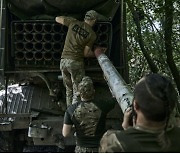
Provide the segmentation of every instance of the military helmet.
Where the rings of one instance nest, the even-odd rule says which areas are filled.
[[[85,15],[85,18],[83,19],[92,20],[97,19],[97,15],[98,15],[96,11],[92,10],[88,11],[87,11]]]
[[[84,77],[83,77],[82,81],[79,83],[78,88],[80,95],[82,98],[88,100],[93,98],[94,94],[94,88],[93,83],[90,77],[86,76]]]

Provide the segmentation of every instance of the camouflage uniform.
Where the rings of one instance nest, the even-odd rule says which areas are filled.
[[[79,93],[80,91],[80,96],[84,98],[88,98],[88,101],[80,101],[76,103],[69,106],[65,113],[64,120],[64,124],[71,125],[75,125],[75,128],[77,140],[77,145],[75,151],[75,152],[79,153],[84,152],[98,152],[99,143],[102,136],[105,131],[105,123],[107,112],[108,111],[104,111],[97,106],[93,103],[92,99],[94,95],[94,91],[93,84],[91,79],[84,76],[78,87]]]
[[[75,148],[75,152],[78,153],[98,153],[98,148],[97,147],[95,148],[89,148],[77,146]]]
[[[77,60],[66,59],[62,59],[60,63],[60,67],[62,74],[64,84],[66,88],[66,98],[67,106],[71,105],[73,100],[72,99],[73,97],[74,101],[77,100],[78,100],[79,94],[77,92],[77,87],[79,83],[85,74],[84,67],[84,66],[83,62],[75,61]]]
[[[169,140],[170,138],[171,145],[169,149],[166,150],[168,151],[163,151],[161,146],[159,145],[158,138],[159,134],[163,131],[162,130],[158,131],[145,129],[146,128],[138,127],[137,126],[133,128],[130,128],[124,131],[120,131],[116,130],[112,131],[110,130],[105,133],[102,138],[100,142],[100,145],[99,152],[105,153],[106,152],[114,153],[115,152],[180,152],[180,141],[179,143],[180,128],[176,127],[170,127],[172,128],[167,131],[167,136]]]
[[[98,150],[99,142],[105,130],[104,131],[104,127],[105,126],[101,127],[102,131],[97,133],[97,127],[99,124],[99,119],[100,119],[102,115],[102,111],[91,101],[92,102],[80,102],[70,105],[67,110],[65,114],[64,120],[64,124],[72,125],[76,125],[75,126],[77,141],[77,146],[75,150],[75,152],[85,152],[92,151],[97,152]]]
[[[64,17],[64,25],[68,27],[68,31],[67,33],[63,51],[61,57],[60,68],[62,73],[63,81],[65,85],[66,89],[66,98],[67,106],[71,104],[72,104],[72,95],[73,97],[74,102],[79,100],[78,99],[77,86],[80,81],[84,75],[85,74],[84,67],[84,52],[85,46],[90,46],[88,47],[92,48],[93,44],[96,39],[96,35],[91,26],[86,23],[87,22],[82,22],[70,17]]]

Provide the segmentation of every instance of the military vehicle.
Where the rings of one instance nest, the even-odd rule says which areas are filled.
[[[93,28],[97,35],[97,39],[93,47],[100,46],[107,48],[106,55],[111,61],[115,67],[127,83],[128,81],[128,70],[126,54],[126,21],[125,17],[126,11],[125,2],[118,0],[53,0],[0,0],[0,81],[3,88],[0,94],[0,152],[56,152],[60,151],[64,152],[71,151],[75,144],[74,134],[68,138],[64,139],[61,133],[64,113],[66,109],[65,90],[62,79],[61,72],[59,68],[60,59],[67,31],[66,27],[55,22],[55,16],[70,16],[82,21],[87,10],[96,10],[99,14],[99,20]],[[112,109],[108,115],[106,128],[121,129],[122,116],[121,109],[114,97],[112,95],[109,88],[106,83],[103,73],[96,58],[85,58],[85,65],[86,75],[90,76],[94,82],[96,93],[95,99],[97,104],[105,107],[108,103],[112,104]]]

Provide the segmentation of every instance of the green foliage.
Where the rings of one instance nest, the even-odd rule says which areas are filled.
[[[136,9],[136,7],[140,7],[144,10],[145,17],[144,19],[140,21],[141,27],[142,36],[144,43],[145,49],[152,59],[153,63],[158,67],[159,71],[159,73],[170,76],[173,80],[173,77],[166,61],[165,45],[164,40],[164,20],[165,22],[164,13],[164,0],[161,1],[157,0],[152,1],[146,0],[142,0],[140,1],[133,1],[134,6]],[[127,8],[127,24],[128,46],[128,56],[129,68],[130,80],[132,87],[133,87],[136,82],[145,74],[146,74],[151,71],[146,60],[143,55],[138,43],[136,26],[132,17],[132,13],[130,11],[128,7]],[[179,9],[180,11],[180,4],[178,1],[174,1],[173,27],[173,36],[172,40],[173,50],[173,57],[177,67],[180,72],[180,50],[179,52],[180,44],[180,25],[180,19],[179,21],[180,14]]]

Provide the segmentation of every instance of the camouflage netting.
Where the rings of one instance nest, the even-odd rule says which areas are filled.
[[[85,12],[92,9],[97,11],[98,13],[102,15],[100,18],[101,21],[110,20],[114,17],[114,15],[118,8],[120,3],[118,0],[6,0],[8,8],[14,15],[23,20],[30,19],[54,19],[55,16],[60,15],[67,15],[72,16],[78,19],[83,19]]]

